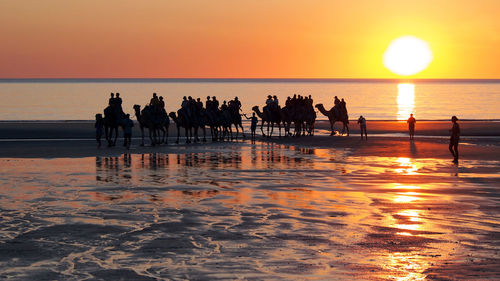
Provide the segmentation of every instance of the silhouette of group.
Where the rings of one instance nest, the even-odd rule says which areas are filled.
[[[268,95],[262,113],[256,105],[252,108],[255,114],[262,119],[261,128],[262,135],[266,137],[263,128],[266,123],[267,125],[267,137],[271,137],[273,132],[274,126],[277,126],[279,131],[279,136],[281,136],[281,125],[283,125],[286,137],[293,135],[297,137],[303,135],[313,135],[314,129],[314,125],[316,118],[316,113],[313,107],[313,101],[310,95],[308,96],[295,95],[292,97],[288,96],[284,107],[280,106],[279,101],[276,95],[272,96]],[[290,130],[293,122],[296,130],[292,133]]]
[[[215,96],[207,96],[204,105],[200,98],[195,99],[190,96],[184,96],[181,102],[180,107],[176,112],[167,113],[164,98],[154,93],[149,102],[141,111],[140,105],[134,105],[135,115],[140,126],[142,141],[141,145],[144,145],[144,129],[148,129],[151,145],[167,143],[170,120],[174,122],[177,128],[177,144],[179,140],[181,127],[185,130],[186,143],[200,141],[198,130],[202,129],[203,135],[202,141],[206,141],[206,127],[209,127],[213,141],[228,140],[238,138],[239,128],[245,138],[241,115],[242,105],[238,97],[228,101],[224,100],[220,103]],[[285,136],[296,136],[313,135],[316,116],[311,95],[305,96],[295,94],[286,98],[285,105],[281,107],[277,95],[268,95],[261,112],[258,106],[254,106],[252,117],[242,114],[251,121],[251,135],[254,140],[259,117],[262,121],[260,128],[263,136],[271,137],[275,125],[279,130],[279,136],[281,136],[281,127],[283,125]],[[111,93],[107,106],[104,110],[104,115],[96,114],[95,126],[97,145],[101,147],[101,138],[104,133],[109,146],[115,146],[119,127],[123,127],[124,135],[124,146],[130,147],[133,123],[129,114],[125,114],[122,107],[123,101],[119,93]],[[343,122],[342,135],[346,132],[349,136],[349,122],[346,101],[335,96],[333,101],[334,105],[330,110],[326,110],[322,104],[316,104],[316,108],[330,120],[331,135],[334,135],[333,126],[336,122]],[[460,132],[457,116],[453,116],[449,149],[453,156],[455,162],[459,161],[458,147]],[[416,119],[411,113],[407,121],[409,130],[410,140],[414,140]],[[361,138],[367,139],[366,119],[361,115],[357,122],[360,126]],[[232,125],[236,130],[236,136],[233,136]],[[296,127],[292,134],[291,129],[292,124]],[[263,128],[267,123],[267,135]]]

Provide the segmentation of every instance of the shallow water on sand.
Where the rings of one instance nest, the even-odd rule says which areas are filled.
[[[241,142],[228,145],[221,144],[181,148],[174,154],[123,155],[119,157],[38,159],[0,159],[0,278],[40,280],[47,279],[197,279],[236,278],[279,279],[382,279],[415,280],[433,277],[467,279],[482,277],[500,277],[500,222],[498,161],[462,161],[458,167],[447,160],[352,156],[348,150],[302,148],[266,143]]]

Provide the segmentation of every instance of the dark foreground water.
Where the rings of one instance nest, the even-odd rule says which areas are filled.
[[[252,144],[245,142],[229,145],[212,145],[182,148],[175,154],[126,155],[106,158],[0,159],[0,279],[29,280],[97,280],[244,279],[391,279],[395,280],[500,278],[500,224],[499,161],[462,161],[459,167],[446,160],[351,156],[349,152],[332,149],[306,149],[266,143]]]

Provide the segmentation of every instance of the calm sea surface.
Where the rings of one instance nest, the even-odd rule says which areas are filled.
[[[277,95],[283,104],[286,97],[293,94],[312,95],[315,103],[323,103],[327,109],[333,106],[333,99],[335,95],[346,100],[351,120],[362,114],[370,120],[380,119],[387,120],[406,119],[411,112],[419,119],[447,119],[454,114],[463,119],[500,119],[500,82],[420,82],[414,83],[346,81],[291,80],[263,81],[241,80],[234,81],[172,80],[136,80],[109,80],[105,81],[89,80],[82,81],[74,80],[65,81],[59,80],[42,81],[0,80],[0,120],[91,120],[96,113],[101,112],[107,103],[110,92],[119,92],[123,99],[124,112],[133,114],[132,106],[135,104],[146,105],[154,91],[165,98],[168,112],[180,107],[182,96],[200,97],[204,101],[207,95],[217,96],[219,100],[228,100],[237,95],[243,102],[243,112],[250,113],[253,105],[263,105],[268,94]]]

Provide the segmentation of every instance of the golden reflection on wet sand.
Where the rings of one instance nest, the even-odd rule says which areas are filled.
[[[216,145],[190,149],[171,154],[158,153],[75,159],[1,159],[1,219],[0,230],[0,276],[23,276],[29,279],[51,272],[53,279],[75,278],[89,274],[114,279],[125,276],[132,279],[141,277],[166,278],[247,278],[270,279],[310,278],[418,280],[440,275],[451,263],[467,267],[471,256],[493,264],[497,263],[499,245],[494,233],[498,233],[498,211],[486,211],[497,203],[488,191],[492,187],[474,178],[474,169],[480,162],[464,162],[464,168],[455,169],[443,160],[384,157],[354,157],[343,151],[332,149],[309,149],[266,143],[241,143],[230,146]],[[451,176],[454,172],[468,177]]]

